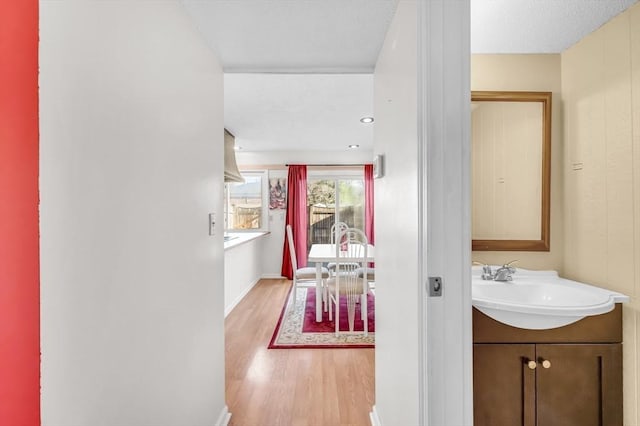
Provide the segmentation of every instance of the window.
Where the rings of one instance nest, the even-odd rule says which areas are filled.
[[[331,238],[331,227],[337,221],[345,222],[348,226],[364,230],[364,207],[365,203],[364,186],[364,179],[361,172],[353,176],[309,176],[307,180],[308,242],[308,247],[316,243],[329,243]]]
[[[267,173],[263,171],[259,172],[241,172],[246,182],[242,183],[225,183],[225,210],[224,214],[225,220],[225,231],[268,231],[268,204],[266,200],[267,190]]]

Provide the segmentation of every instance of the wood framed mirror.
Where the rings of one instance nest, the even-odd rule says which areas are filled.
[[[471,97],[472,193],[472,251],[550,251],[550,230],[551,129],[551,92],[472,91]]]

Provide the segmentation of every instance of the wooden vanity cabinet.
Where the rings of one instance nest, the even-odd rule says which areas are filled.
[[[621,308],[618,304],[613,312],[584,319],[571,325],[551,330],[523,330],[502,324],[474,309],[474,426],[592,426],[622,426],[622,377]]]
[[[533,397],[535,393],[535,371],[528,369],[527,362],[535,359],[535,345],[529,344],[474,344],[474,351],[473,355],[474,363],[474,426],[528,425],[535,425],[535,408]]]
[[[535,345],[538,359],[552,360],[549,368],[536,368],[536,389],[537,425],[593,426],[622,425],[622,346],[618,344],[545,344]]]

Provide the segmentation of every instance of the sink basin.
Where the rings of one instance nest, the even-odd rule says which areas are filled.
[[[586,316],[603,314],[613,310],[615,303],[627,302],[629,298],[623,294],[559,277],[555,271],[530,271],[519,268],[513,276],[513,281],[503,282],[481,280],[479,269],[474,268],[472,275],[472,294],[473,306],[495,320],[515,327],[527,329],[549,329],[564,326],[580,320]]]

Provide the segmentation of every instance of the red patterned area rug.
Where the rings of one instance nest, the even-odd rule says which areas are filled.
[[[375,348],[375,296],[370,292],[367,305],[368,313],[368,335],[356,334],[345,334],[335,335],[335,321],[329,321],[328,312],[323,312],[323,321],[319,323],[315,321],[315,289],[298,288],[297,303],[293,304],[292,292],[290,291],[273,334],[269,347],[270,349],[315,348]],[[343,299],[341,303],[341,309],[340,330],[345,331],[349,330],[346,312],[346,303]],[[354,331],[363,331],[363,322],[360,318],[359,305],[356,309]]]

